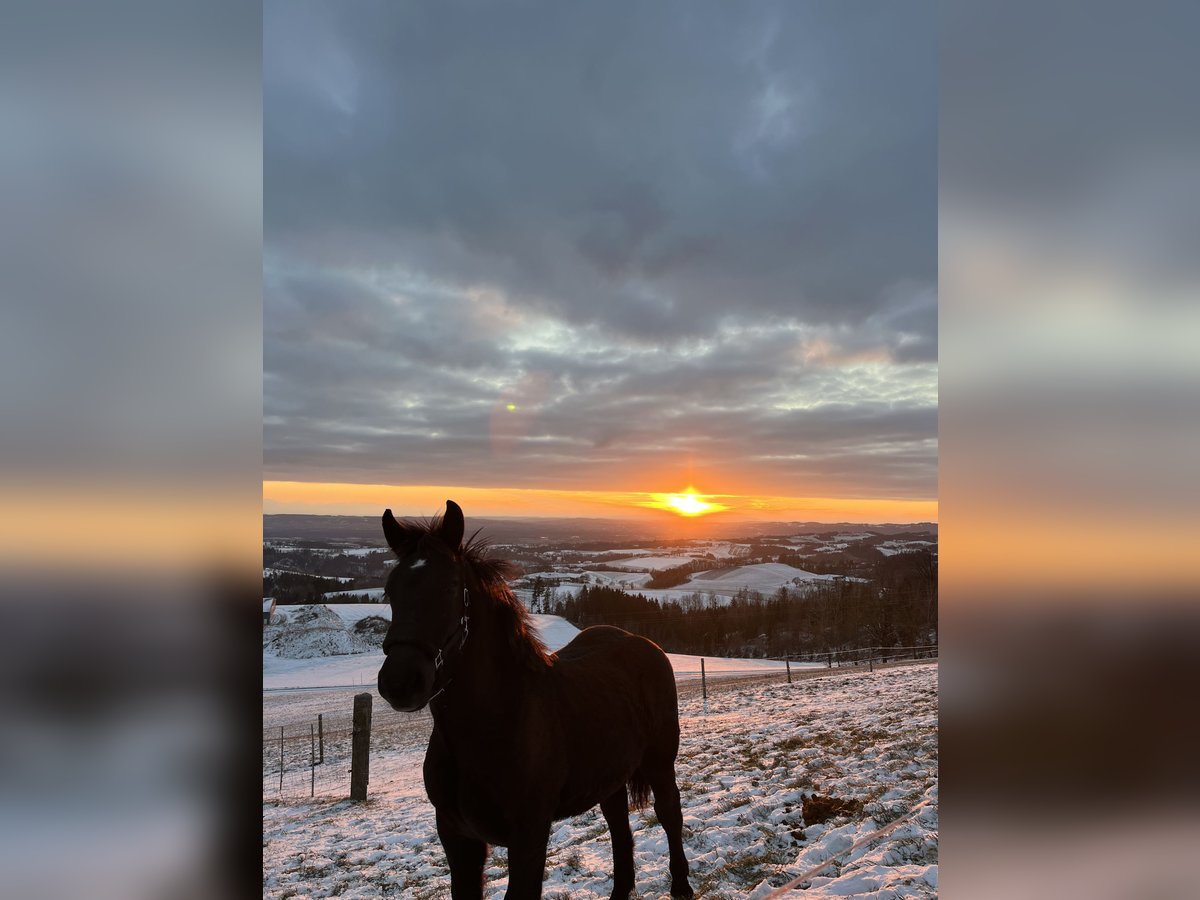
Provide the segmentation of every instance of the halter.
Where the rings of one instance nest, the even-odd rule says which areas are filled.
[[[434,681],[435,685],[446,661],[446,651],[450,646],[456,636],[461,632],[461,637],[456,648],[451,651],[460,656],[469,635],[469,589],[464,585],[463,592],[463,612],[455,631],[451,633],[441,647],[437,650],[434,660]],[[452,674],[446,681],[435,693],[431,695],[426,705],[445,691],[453,679]]]

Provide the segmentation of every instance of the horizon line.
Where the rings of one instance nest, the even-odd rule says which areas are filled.
[[[662,508],[662,498],[670,495],[660,491],[589,490],[438,485],[407,485],[263,480],[263,515],[323,515],[372,516],[390,508],[403,517],[426,517],[440,513],[448,497],[463,506],[468,517],[553,519],[558,518],[685,521],[717,523],[787,521],[821,524],[937,524],[939,501],[921,498],[861,498],[803,497],[694,490],[698,498],[720,501],[720,510],[691,518]]]

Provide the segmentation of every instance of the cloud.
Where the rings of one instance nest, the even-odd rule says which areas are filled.
[[[931,6],[859,9],[852,5],[607,4],[588,8],[542,4],[388,4],[368,8],[274,3],[267,6],[264,49],[265,323],[264,452],[268,477],[516,484],[618,481],[634,470],[661,472],[671,455],[686,452],[712,466],[741,467],[758,458],[764,477],[807,488],[824,477],[850,493],[930,496],[935,492],[936,320],[936,95]],[[518,404],[500,442],[495,437],[500,399]]]

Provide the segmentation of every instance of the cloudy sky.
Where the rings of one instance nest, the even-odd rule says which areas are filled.
[[[937,518],[936,65],[932,4],[833,3],[289,3],[267,3],[264,39],[264,474],[267,511],[370,511],[376,498],[316,485],[388,485],[397,512],[432,513],[416,486],[503,489],[487,512],[613,514],[599,499],[694,488],[733,509],[807,518],[801,511],[843,512],[876,501],[879,520]],[[548,503],[507,507],[503,498],[534,490]]]

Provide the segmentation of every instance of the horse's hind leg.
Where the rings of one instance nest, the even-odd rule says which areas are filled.
[[[614,886],[611,896],[612,900],[627,900],[634,886],[633,848],[634,844],[629,822],[628,803],[626,787],[622,785],[620,789],[600,803],[600,807],[609,827],[614,859]]]
[[[680,794],[678,790],[673,765],[646,774],[654,795],[654,810],[667,836],[670,858],[671,896],[690,898],[694,893],[688,881],[688,866],[682,842],[682,816]]]

